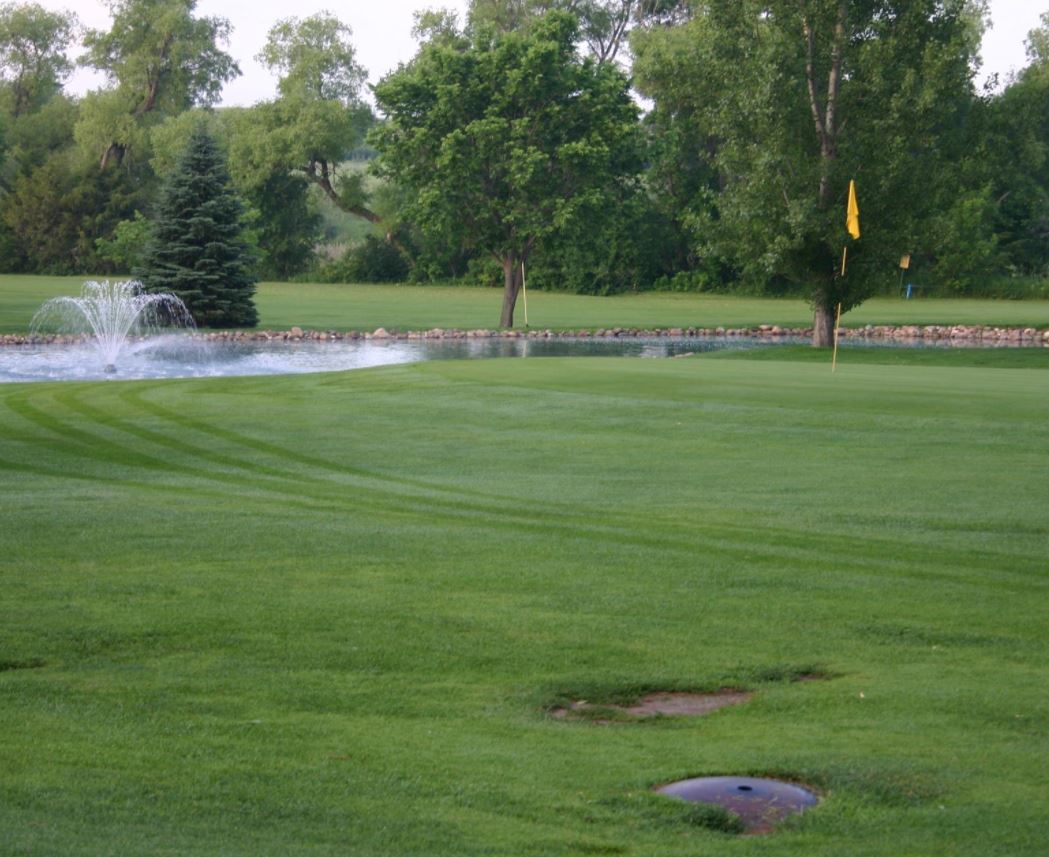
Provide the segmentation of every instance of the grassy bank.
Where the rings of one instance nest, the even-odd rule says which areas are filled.
[[[1040,347],[1006,347],[990,348],[944,347],[874,346],[846,343],[839,351],[838,365],[843,369],[859,364],[866,365],[944,367],[962,368],[969,367],[1031,369],[1049,369],[1049,349]],[[832,357],[827,349],[815,349],[807,345],[776,345],[769,347],[729,349],[704,354],[702,359],[749,360],[771,362],[796,361],[830,367]]]
[[[501,297],[499,290],[476,288],[265,283],[259,285],[257,300],[262,328],[287,329],[294,325],[313,329],[372,330],[380,326],[393,329],[464,328],[494,328],[498,322]],[[805,301],[665,293],[649,293],[611,297],[595,297],[531,291],[528,296],[528,321],[533,328],[562,328],[712,326],[752,326],[764,323],[788,326],[810,325],[812,315]],[[977,324],[1049,327],[1049,301],[1002,301],[959,299],[910,299],[874,299],[843,317],[843,323],[850,326],[869,324]],[[0,333],[23,332],[42,300],[62,294],[79,294],[82,278],[4,276],[0,276]],[[519,327],[524,326],[524,303],[520,300],[515,318]]]
[[[1046,540],[1048,405],[1043,370],[846,364],[832,378],[823,364],[702,359],[661,361],[602,359],[447,362],[323,376],[0,386],[0,473],[4,528],[0,606],[0,852],[13,854],[708,855],[1042,855],[1049,810],[1043,772],[1049,723]],[[650,786],[678,777],[722,773],[770,774],[810,783],[824,801],[770,838],[739,838],[705,828],[685,806],[651,796]],[[566,698],[600,701],[648,688],[711,689],[728,686],[755,690],[753,701],[701,719],[604,726],[554,721],[544,708]],[[791,680],[816,670],[821,681]]]

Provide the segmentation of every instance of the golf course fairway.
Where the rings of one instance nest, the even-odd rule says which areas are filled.
[[[576,358],[438,362],[323,375],[129,382],[11,384],[0,387],[0,575],[0,853],[14,855],[597,855],[1044,855],[1049,839],[1049,515],[1049,373],[1043,368],[855,364],[784,360]],[[813,788],[821,802],[764,837],[733,834],[724,815],[651,793],[673,779],[724,774],[779,778]],[[554,719],[549,710],[570,701],[625,702],[649,690],[708,691],[749,690],[750,700],[699,718]]]

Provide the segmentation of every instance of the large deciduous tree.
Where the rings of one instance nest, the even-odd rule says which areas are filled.
[[[0,262],[5,270],[25,270],[37,273],[68,274],[88,272],[99,273],[107,271],[107,262],[97,255],[97,240],[108,235],[117,223],[130,216],[139,202],[137,189],[127,174],[121,171],[101,171],[96,163],[83,161],[67,148],[52,153],[41,165],[19,175],[5,198],[0,217],[9,235],[9,242],[0,255]]]
[[[350,39],[352,30],[332,15],[322,12],[303,19],[291,18],[279,21],[270,31],[267,44],[257,58],[280,75],[277,100],[261,103],[239,117],[231,142],[234,168],[241,186],[262,186],[278,173],[295,173],[317,187],[340,209],[376,224],[382,219],[369,206],[359,172],[344,173],[339,167],[351,150],[359,145],[374,118],[360,97],[366,71],[359,65]]]
[[[995,229],[1004,266],[1011,274],[1046,275],[1049,271],[1049,12],[1042,16],[1040,27],[1031,32],[1027,43],[1029,64],[1010,81],[1003,91],[988,95],[982,102],[973,136],[982,156],[978,161],[981,178],[992,187],[995,204]]]
[[[425,44],[416,59],[383,80],[375,89],[378,105],[388,118],[374,133],[381,173],[393,179],[411,195],[404,215],[424,232],[450,245],[472,248],[492,255],[502,267],[504,286],[500,326],[511,328],[524,265],[533,249],[552,233],[590,218],[601,220],[623,186],[633,183],[640,166],[636,110],[623,75],[612,66],[581,58],[574,47],[578,24],[570,14],[551,13],[525,33],[511,33],[488,39],[482,35],[466,49],[439,43]]]
[[[69,12],[57,12],[48,10],[35,3],[5,3],[0,6],[0,72],[6,110],[14,119],[37,109],[61,91],[62,83],[74,67],[65,53],[76,31],[76,16]]]
[[[260,273],[263,278],[286,280],[306,269],[314,258],[314,247],[320,236],[321,220],[307,192],[307,184],[301,176],[285,173],[275,173],[268,181],[248,189],[245,194],[254,216],[253,226],[260,253]]]
[[[175,115],[197,105],[212,105],[219,99],[223,85],[241,72],[233,59],[218,46],[227,42],[231,26],[226,18],[194,16],[196,0],[108,0],[114,23],[108,31],[90,30],[83,36],[87,52],[81,62],[105,73],[112,88],[93,92],[85,99],[77,139],[101,153],[101,166],[122,162],[128,151],[146,142],[143,126],[146,119]]]
[[[688,218],[701,250],[730,261],[747,278],[770,280],[780,276],[807,285],[814,310],[814,345],[830,342],[836,305],[849,311],[890,279],[902,254],[909,252],[936,262],[967,248],[982,256],[993,246],[985,241],[990,209],[987,188],[960,188],[958,166],[966,157],[965,118],[974,101],[972,78],[981,31],[982,5],[968,0],[709,0],[695,6],[692,20],[679,32],[649,31],[635,38],[640,89],[661,108],[693,124],[696,155],[717,172],[713,187],[699,181]],[[858,181],[863,236],[849,248],[850,261],[842,277],[846,200],[849,179]],[[689,79],[661,77],[655,63],[646,63],[646,54],[679,54]]]
[[[657,23],[663,23],[688,17],[688,0],[471,0],[468,7],[467,20],[469,29],[474,32],[488,30],[502,33],[525,30],[551,11],[564,11],[576,17],[579,22],[578,38],[593,58],[600,62],[614,62],[619,58],[632,28]]]
[[[198,325],[214,327],[254,326],[258,321],[253,299],[256,278],[250,273],[251,263],[247,245],[242,235],[242,204],[231,188],[224,157],[212,138],[201,125],[190,136],[184,155],[165,182],[155,216],[151,239],[141,267],[133,272],[149,292],[173,293],[185,303]]]

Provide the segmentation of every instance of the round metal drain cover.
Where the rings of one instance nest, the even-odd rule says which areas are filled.
[[[815,805],[819,801],[815,794],[799,786],[775,780],[743,777],[722,776],[689,779],[668,784],[655,790],[659,793],[692,802],[713,804],[722,807],[740,818],[746,830],[751,833],[768,832],[779,822],[788,816]]]

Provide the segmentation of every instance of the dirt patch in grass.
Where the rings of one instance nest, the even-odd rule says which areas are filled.
[[[634,704],[623,709],[625,713],[638,717],[645,717],[658,715],[669,716],[702,716],[720,708],[743,703],[753,698],[750,692],[740,690],[726,689],[713,693],[704,694],[686,693],[655,693],[644,696]]]
[[[703,716],[721,708],[741,704],[750,700],[754,694],[747,691],[726,688],[712,693],[658,692],[646,694],[630,704],[621,705],[596,703],[577,699],[566,706],[560,706],[550,710],[551,716],[557,719],[642,719],[660,716],[671,717]]]

